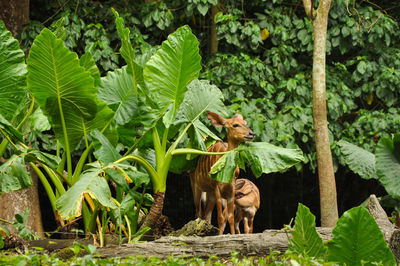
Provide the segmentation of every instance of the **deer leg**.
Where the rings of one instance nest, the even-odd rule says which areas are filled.
[[[203,219],[207,220],[211,225],[211,223],[212,214],[215,204],[216,201],[214,193],[211,193],[207,192],[206,195],[205,202],[205,206],[204,215]]]
[[[219,235],[222,235],[224,230],[226,221],[224,215],[222,208],[223,203],[222,201],[221,194],[218,187],[216,187],[215,190],[215,196],[217,208],[217,212],[219,231]],[[229,214],[228,212],[228,216],[229,218]]]
[[[235,232],[236,234],[240,234],[240,222],[242,219],[242,214],[240,209],[236,207],[234,215],[235,227]]]
[[[240,223],[239,222],[235,222],[235,234],[240,234],[240,230],[239,225]]]
[[[253,231],[253,227],[254,215],[250,215],[249,220],[249,233],[252,233]]]
[[[226,224],[226,222],[228,219],[228,210],[226,202],[228,202],[224,199],[221,199],[223,211],[223,215],[224,219],[222,223],[222,232],[224,232]]]
[[[196,218],[203,218],[202,215],[201,197],[201,191],[199,191],[193,184],[193,192],[194,202],[196,210]]]
[[[248,219],[247,217],[244,217],[243,222],[244,226],[244,230],[245,234],[249,234],[250,232],[249,224]]]
[[[228,213],[228,222],[230,226],[230,230],[231,234],[235,234],[235,229],[234,212],[234,197],[228,199],[227,203]],[[225,223],[227,222],[225,221],[224,221]]]

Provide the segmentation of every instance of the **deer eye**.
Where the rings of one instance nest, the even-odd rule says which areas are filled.
[[[233,124],[233,128],[234,126],[235,128],[240,126],[238,125],[240,124]]]

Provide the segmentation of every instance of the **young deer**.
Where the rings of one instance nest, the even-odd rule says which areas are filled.
[[[234,225],[234,210],[235,188],[235,181],[239,173],[239,168],[237,167],[234,173],[231,183],[225,183],[217,181],[211,178],[209,173],[212,166],[222,155],[200,155],[195,171],[190,174],[192,188],[196,210],[196,217],[204,219],[211,223],[212,212],[216,203],[218,216],[219,234],[222,234],[227,219],[229,223],[231,233],[235,234]],[[220,152],[233,150],[242,142],[252,140],[255,135],[251,129],[246,125],[247,123],[240,114],[236,115],[230,119],[226,119],[210,111],[207,116],[213,126],[219,127],[224,126],[228,131],[228,142],[217,142],[208,149],[209,152]],[[222,199],[227,201],[227,217],[226,219],[222,209]],[[204,211],[202,208],[202,201],[204,204]]]
[[[235,185],[235,214],[234,218],[235,222],[235,232],[240,235],[239,224],[243,219],[244,229],[244,233],[248,234],[253,232],[253,225],[254,217],[256,213],[260,206],[260,195],[259,190],[256,185],[247,179],[237,179]]]

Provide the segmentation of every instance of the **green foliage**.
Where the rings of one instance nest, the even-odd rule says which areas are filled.
[[[305,152],[306,160],[312,170],[316,167],[314,150],[311,105],[312,29],[310,21],[305,18],[301,8],[296,9],[283,4],[282,1],[249,3],[245,8],[231,3],[220,17],[219,28],[225,27],[224,33],[218,34],[237,42],[221,42],[219,46],[220,53],[209,59],[202,77],[206,77],[219,86],[232,109],[243,114],[260,140],[280,145],[292,147],[296,144]],[[377,138],[384,137],[399,130],[399,106],[395,82],[399,71],[398,50],[392,41],[399,39],[398,24],[388,16],[382,15],[371,7],[355,4],[360,20],[356,19],[355,10],[351,10],[354,16],[349,16],[345,1],[336,1],[331,7],[328,29],[327,92],[328,116],[330,135],[336,170],[338,163],[343,165],[344,161],[335,141],[344,138],[371,150]],[[254,14],[252,22],[257,24],[260,30],[267,29],[271,35],[250,53],[249,38],[244,42],[240,40],[242,27],[249,15]],[[370,45],[379,40],[379,46]]]
[[[203,56],[204,67],[201,77],[209,80],[220,88],[231,111],[243,113],[259,140],[285,147],[300,147],[305,154],[305,162],[313,171],[317,167],[313,137],[311,100],[312,36],[312,26],[301,6],[280,1],[261,1],[243,4],[239,1],[219,4],[220,11],[216,17],[216,27],[219,40],[219,53],[214,57]],[[400,70],[398,42],[400,37],[396,14],[392,12],[388,3],[379,3],[388,9],[389,14],[380,13],[379,8],[366,2],[356,2],[354,10],[345,0],[338,0],[331,5],[327,41],[327,96],[329,128],[335,167],[346,164],[335,141],[344,138],[373,152],[376,139],[400,131],[398,84]],[[100,4],[96,2],[86,3],[71,1],[62,6],[63,11],[54,17],[55,21],[62,17],[66,33],[66,45],[81,55],[90,49],[103,74],[110,69],[116,69],[119,55],[111,53],[110,46],[115,52],[118,48],[117,34],[123,39],[123,43],[132,43],[138,63],[143,66],[146,61],[154,50],[149,49],[148,43],[155,45],[181,25],[189,24],[197,37],[201,40],[200,49],[202,54],[207,55],[207,46],[210,8],[218,2],[214,0],[203,1],[197,0],[185,1],[176,0],[167,2],[157,1],[153,2],[137,1],[127,6],[113,1]],[[112,22],[111,5],[121,12],[120,19],[124,20],[128,35],[122,38],[121,32]],[[37,22],[33,22],[21,36],[23,44],[40,32]],[[269,37],[263,41],[259,33],[264,29],[268,29]],[[54,6],[60,4],[50,0]]]
[[[290,241],[288,246],[289,250],[295,251],[300,254],[306,257],[324,257],[326,253],[326,249],[323,243],[316,230],[315,220],[315,216],[311,213],[307,207],[299,203],[297,213],[296,212],[295,225],[292,232],[291,230],[292,237]]]
[[[106,77],[102,77],[99,89],[98,94],[99,99],[107,103],[109,107],[113,109],[115,113],[115,120],[117,124],[122,125],[126,124],[138,115],[138,108],[137,99],[135,95],[134,90],[132,90],[133,82],[132,76],[128,72],[127,66],[123,68],[108,72]]]
[[[163,119],[165,125],[168,129],[175,119],[179,107],[183,101],[187,86],[190,82],[198,77],[201,68],[200,64],[201,58],[199,54],[197,38],[192,33],[188,25],[178,29],[175,33],[170,35],[167,40],[162,43],[162,47],[147,63],[143,73],[146,86],[154,97],[155,102],[161,110],[162,114],[166,113]]]
[[[76,130],[77,125],[82,124],[83,120],[91,120],[96,112],[95,92],[94,81],[90,74],[81,67],[77,55],[71,52],[64,46],[62,41],[54,36],[48,29],[44,29],[41,33],[35,40],[30,50],[29,56],[27,60],[28,66],[28,76],[27,78],[28,88],[32,93],[43,111],[51,118],[50,122],[58,140],[68,149],[69,145],[73,150],[82,136],[78,130]],[[47,76],[42,74],[47,72]]]
[[[364,265],[365,262],[380,262],[384,265],[396,265],[395,259],[390,249],[385,242],[383,235],[374,219],[363,206],[358,206],[344,213],[338,221],[336,226],[332,232],[333,236],[332,240],[328,242],[328,259],[341,264],[352,265]]]
[[[342,140],[339,142],[345,159],[350,169],[365,179],[375,178],[381,183],[389,195],[384,201],[384,204],[388,205],[388,207],[394,207],[397,211],[399,210],[400,190],[398,179],[398,175],[400,167],[400,152],[399,148],[400,138],[400,134],[396,133],[393,138],[387,138],[385,137],[380,139],[376,148],[375,155],[369,152],[352,144]]]
[[[4,116],[6,119],[11,120],[14,116],[19,104],[26,95],[25,86],[26,64],[25,66],[24,53],[19,48],[19,44],[17,40],[13,38],[10,32],[6,30],[4,23],[0,20],[0,94],[0,100],[1,104],[0,115]]]
[[[340,146],[346,163],[350,169],[365,179],[378,179],[375,168],[375,155],[355,145],[341,139],[337,144]]]
[[[210,8],[218,2],[214,0],[168,1],[134,1],[128,5],[123,1],[69,1],[65,3],[50,0],[39,11],[32,7],[32,19],[50,18],[43,24],[32,20],[19,37],[25,51],[45,25],[56,32],[56,38],[46,30],[40,34],[38,40],[46,41],[73,59],[61,65],[69,70],[79,71],[88,85],[81,81],[78,86],[90,87],[90,108],[76,112],[61,98],[62,107],[70,108],[72,112],[66,112],[65,124],[75,121],[65,132],[54,123],[63,119],[51,117],[50,123],[65,148],[65,134],[72,141],[71,154],[78,162],[72,183],[78,180],[87,158],[94,158],[91,153],[93,137],[97,160],[109,161],[101,157],[100,134],[90,135],[90,131],[97,129],[107,138],[117,152],[138,155],[151,146],[150,153],[159,160],[173,147],[165,165],[176,162],[178,172],[188,168],[182,161],[193,157],[171,152],[176,148],[186,147],[204,149],[203,137],[212,134],[198,118],[201,108],[188,118],[178,113],[184,109],[183,114],[191,114],[187,109],[199,100],[189,91],[201,89],[206,82],[191,81],[196,78],[200,67],[199,53],[203,55],[203,69],[199,76],[220,88],[231,113],[241,112],[257,136],[256,141],[268,142],[277,146],[303,150],[306,167],[316,170],[316,158],[313,140],[311,75],[312,61],[312,27],[300,5],[279,0],[269,1],[257,0],[244,4],[240,1],[219,4],[220,12],[216,18],[216,27],[219,40],[219,52],[214,56],[207,56]],[[374,150],[377,140],[400,131],[400,125],[398,85],[400,66],[398,45],[400,33],[395,14],[391,16],[379,12],[367,2],[355,2],[355,9],[346,7],[347,1],[339,0],[331,5],[327,43],[327,88],[328,120],[335,168],[346,163],[337,140],[344,139],[370,151]],[[186,27],[171,35],[179,26],[188,24],[200,41],[197,49],[181,47],[185,53],[176,55],[198,58],[194,66],[180,65],[181,69],[191,71],[193,75],[181,84],[176,78],[181,76],[171,66],[177,67],[180,63],[165,61],[172,52],[168,49],[182,37],[188,37],[189,46],[197,42]],[[35,147],[48,149],[60,153],[51,135],[25,129],[20,130]],[[8,101],[15,95],[8,93],[4,102],[1,93],[4,87],[0,81],[0,96],[2,103],[20,107],[9,110],[24,110],[29,101]],[[122,181],[125,175],[107,170],[106,178],[120,181],[124,188],[118,199],[120,203],[126,195],[128,183]],[[15,47],[16,41],[11,41],[7,51],[17,50],[18,60],[14,67],[23,69],[23,53]],[[37,111],[37,117],[32,117],[31,121],[37,131],[49,130],[48,124],[40,127],[39,121],[47,120]],[[59,111],[42,107],[47,104],[39,97],[39,103],[46,115],[55,116]],[[14,93],[24,86],[24,71],[20,71]],[[128,176],[132,178],[143,175],[143,166],[139,166]],[[149,62],[161,41],[169,35],[168,39]],[[269,37],[263,41],[259,32],[268,29]],[[145,84],[142,71],[148,61],[147,79]],[[173,94],[161,95],[158,81],[163,82],[162,90]],[[36,74],[51,68],[51,64],[42,64],[42,68]],[[259,175],[264,167],[255,165],[253,170]],[[192,123],[186,134],[179,135],[188,123]],[[164,111],[168,112],[162,123],[157,123]],[[16,114],[6,113],[6,120],[16,118]],[[153,71],[152,67],[161,69],[164,76]],[[18,135],[15,131],[7,131],[7,136]],[[0,129],[12,129],[1,122]],[[39,47],[36,43],[32,48],[34,55]],[[165,81],[175,85],[165,89]],[[10,34],[6,33],[1,38],[11,39]],[[122,15],[111,11],[111,5]],[[8,123],[15,126],[17,118]],[[122,66],[121,56],[128,66]],[[205,99],[199,91],[198,99]],[[4,45],[1,41],[0,56]],[[33,141],[38,135],[41,141]],[[151,166],[157,170],[157,162]],[[44,55],[51,50],[43,50]]]
[[[254,143],[246,143],[242,144],[237,148],[221,157],[212,167],[211,172],[213,178],[219,181],[226,182],[231,182],[232,177],[237,165],[238,165],[243,169],[245,169],[245,163],[248,163],[253,173],[256,177],[260,177],[262,173],[271,173],[285,170],[295,165],[304,159],[301,149],[289,149],[276,146],[268,143],[260,142],[256,142]]]
[[[400,185],[399,181],[400,165],[400,133],[394,135],[393,139],[387,138],[382,138],[378,143],[375,154],[376,158],[376,171],[380,181],[385,188],[389,195],[398,200],[400,200]]]
[[[0,166],[0,194],[29,187],[32,185],[32,180],[29,174],[26,169],[25,164],[24,158],[16,155],[13,155],[8,161]]]
[[[39,238],[39,236],[38,236],[34,233],[26,226],[28,218],[29,212],[29,211],[27,208],[24,213],[20,213],[15,215],[15,222],[11,225],[14,227],[18,230],[18,234],[26,240],[30,241],[33,240],[38,240]]]
[[[317,233],[315,226],[315,218],[305,206],[299,204],[298,210],[296,215],[294,231],[291,232],[293,236],[289,244],[289,251],[308,257],[315,257],[327,261],[347,265],[362,265],[374,263],[381,263],[384,265],[396,265],[396,261],[390,249],[385,242],[383,235],[374,219],[365,208],[361,206],[353,208],[347,211],[341,216],[332,232],[333,238],[327,244],[326,249]]]
[[[112,208],[116,208],[115,203],[111,199],[111,193],[107,183],[105,179],[100,175],[102,170],[96,169],[90,169],[84,172],[79,179],[67,192],[57,199],[56,204],[58,210],[59,215],[64,219],[69,219],[74,218],[81,215],[82,201],[84,194],[87,194],[91,196],[91,198],[97,200],[102,206]]]

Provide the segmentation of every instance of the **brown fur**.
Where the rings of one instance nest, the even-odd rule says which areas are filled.
[[[190,174],[192,188],[196,210],[196,217],[204,219],[211,223],[211,217],[215,204],[217,205],[219,234],[222,234],[225,227],[226,219],[229,222],[231,233],[234,234],[234,209],[235,181],[239,173],[238,166],[236,169],[231,183],[225,183],[213,180],[209,175],[212,165],[223,155],[202,155],[199,158],[195,171]],[[213,125],[218,127],[223,126],[228,130],[228,142],[217,142],[207,150],[213,152],[229,151],[237,147],[242,142],[252,140],[255,135],[247,125],[247,123],[240,114],[230,119],[226,119],[214,113],[210,112],[207,116]],[[227,215],[225,216],[222,209],[223,200],[227,200]],[[203,201],[204,209],[201,207]]]
[[[253,225],[254,217],[256,213],[260,206],[260,195],[259,190],[256,185],[247,179],[237,179],[235,186],[235,232],[239,234],[240,232],[239,227],[239,223],[243,220],[244,228],[244,232],[247,234],[253,232]]]

